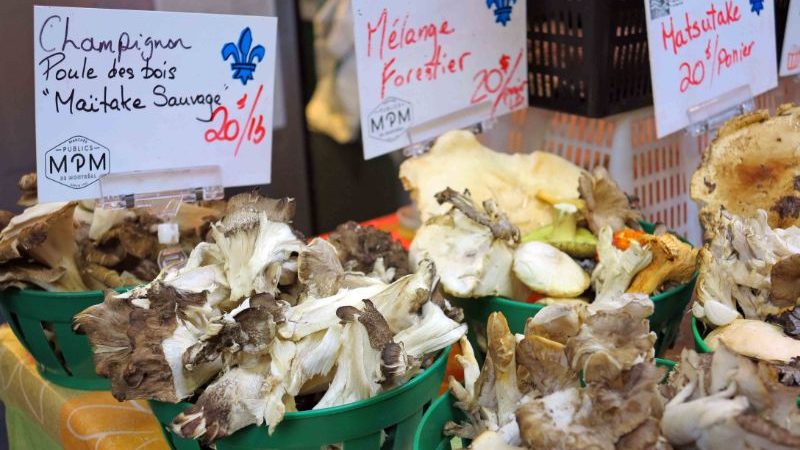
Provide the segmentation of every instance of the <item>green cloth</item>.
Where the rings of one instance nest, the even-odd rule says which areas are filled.
[[[34,421],[26,414],[19,409],[10,405],[6,404],[6,419],[9,447],[10,450],[28,450],[32,449],[41,450],[62,450],[62,447],[54,440]]]

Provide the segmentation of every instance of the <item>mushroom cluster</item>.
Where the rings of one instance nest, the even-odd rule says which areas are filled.
[[[291,199],[272,200],[250,194],[230,199],[225,216],[210,227],[209,240],[196,246],[184,268],[163,271],[154,281],[123,294],[108,294],[102,304],[90,307],[75,317],[75,329],[87,334],[93,348],[96,372],[111,379],[113,395],[119,399],[151,399],[170,402],[189,400],[194,404],[173,419],[173,430],[182,437],[195,438],[207,445],[248,425],[265,423],[272,433],[287,413],[303,408],[321,409],[365,399],[404,383],[421,371],[435,353],[456,341],[466,333],[466,326],[453,319],[461,315],[446,302],[431,299],[437,282],[437,272],[431,261],[421,261],[417,271],[389,282],[387,274],[400,268],[373,269],[369,274],[346,269],[334,245],[318,238],[307,244],[291,226],[295,206]]]
[[[700,450],[727,449],[762,449],[779,450],[800,448],[800,410],[795,403],[800,391],[800,386],[789,387],[780,383],[780,371],[766,362],[755,362],[749,358],[737,354],[722,343],[713,354],[698,354],[688,349],[683,350],[680,362],[662,391],[668,401],[665,406],[661,426],[664,435],[673,446],[696,448]]]
[[[546,307],[526,323],[524,335],[512,335],[503,314],[493,312],[487,324],[488,354],[480,369],[468,341],[462,338],[463,354],[457,358],[464,369],[464,384],[450,377],[450,390],[456,401],[455,405],[466,413],[467,421],[446,424],[445,433],[473,440],[472,449],[509,448],[633,449],[670,448],[658,429],[662,410],[657,385],[664,375],[663,369],[657,368],[653,359],[655,334],[649,331],[648,317],[653,311],[653,302],[644,294],[623,294],[600,310],[595,310],[578,302],[554,304]]]
[[[153,279],[158,275],[157,257],[162,247],[158,241],[156,228],[160,220],[143,210],[106,209],[96,208],[94,202],[65,202],[36,204],[35,173],[22,176],[19,184],[24,194],[19,202],[29,206],[20,214],[0,213],[0,289],[11,287],[35,287],[51,291],[80,291],[134,286]],[[219,205],[201,205],[183,204],[178,214],[181,244],[189,249],[198,242],[209,222],[220,216]]]
[[[591,298],[590,286],[594,292],[594,302],[615,298],[626,292],[653,294],[677,284],[688,282],[694,275],[698,250],[669,233],[648,234],[630,228],[638,225],[640,215],[631,207],[627,197],[601,167],[591,174],[583,173],[580,180],[580,198],[558,198],[544,191],[538,193],[540,201],[551,205],[555,215],[553,223],[540,228],[525,236],[493,200],[485,200],[481,206],[474,203],[468,190],[463,195],[448,187],[435,195],[437,203],[453,205],[445,213],[429,218],[418,231],[411,245],[409,257],[413,266],[423,259],[432,259],[439,267],[444,293],[461,298],[496,296],[525,299],[532,293],[547,303],[564,299]]]

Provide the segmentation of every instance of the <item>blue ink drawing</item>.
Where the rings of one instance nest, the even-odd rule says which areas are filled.
[[[764,8],[764,0],[750,0],[751,6],[751,12],[755,12],[758,16],[760,13]]]
[[[501,23],[504,27],[511,19],[511,15],[513,6],[516,2],[516,0],[486,0],[486,6],[491,10],[494,5],[495,23]]]
[[[252,34],[250,28],[248,27],[241,31],[238,44],[231,42],[225,44],[222,49],[222,57],[225,62],[232,57],[234,61],[231,65],[231,69],[234,71],[233,78],[241,80],[242,84],[246,85],[248,81],[253,79],[253,74],[256,68],[257,62],[262,62],[265,55],[265,48],[261,45],[256,45],[251,50],[252,40]]]

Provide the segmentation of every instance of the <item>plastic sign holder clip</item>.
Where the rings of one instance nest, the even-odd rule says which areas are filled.
[[[489,130],[496,125],[497,119],[490,115],[491,102],[484,102],[444,116],[413,126],[406,131],[407,140],[413,144],[403,148],[403,155],[407,157],[420,156],[429,150],[438,136],[450,130],[459,129],[467,130],[479,134]],[[453,124],[473,123],[467,126]],[[477,117],[490,117],[485,119],[477,119]],[[469,119],[476,116],[473,122]]]
[[[110,173],[99,180],[101,196],[97,206],[110,209],[131,208],[146,208],[162,221],[158,226],[159,243],[166,246],[158,254],[158,263],[161,269],[168,267],[178,268],[185,263],[187,256],[179,245],[179,227],[176,219],[181,204],[202,201],[219,200],[224,198],[224,190],[220,166],[203,166],[199,167],[118,173]],[[145,182],[161,186],[165,189],[159,192],[141,193],[137,186]]]
[[[687,112],[690,124],[685,130],[692,136],[697,136],[709,132],[714,132],[727,121],[736,116],[755,110],[755,104],[754,97],[749,86],[745,85],[730,91],[714,99],[699,104],[690,108]]]

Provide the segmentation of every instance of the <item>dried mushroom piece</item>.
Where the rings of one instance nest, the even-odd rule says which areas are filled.
[[[441,279],[441,286],[447,294],[463,298],[497,295],[515,298],[522,297],[528,289],[512,275],[513,247],[519,237],[519,231],[498,211],[489,203],[482,208],[474,205],[467,194],[459,194],[449,189],[438,196],[444,201],[454,201],[454,207],[443,215],[431,218],[417,231],[409,252],[411,265],[417,267],[423,259],[433,260]]]
[[[800,132],[798,128],[800,109],[791,105],[771,119],[766,111],[759,111],[733,119],[721,131],[705,152],[701,166],[697,169],[691,179],[690,194],[704,212],[701,217],[712,217],[723,209],[733,214],[748,217],[756,216],[758,210],[767,211],[769,224],[773,227],[787,227],[800,223],[800,194],[796,180],[800,173],[800,166],[797,162],[800,157]]]
[[[34,171],[21,176],[18,182],[18,186],[20,190],[20,196],[17,202],[18,205],[26,207],[31,207],[38,203],[37,182],[37,175]]]
[[[69,203],[58,203],[38,204],[26,209],[22,214],[12,218],[7,227],[0,232],[0,263],[11,264],[23,263],[27,260],[33,260],[51,269],[64,271],[63,275],[52,285],[55,291],[81,291],[86,289],[76,262],[77,246],[75,242],[75,229],[73,218],[76,202]]]
[[[11,220],[14,216],[14,213],[4,210],[0,210],[0,231],[1,231],[9,224]]]
[[[578,199],[578,179],[583,169],[556,155],[545,152],[535,152],[528,154],[508,154],[494,151],[480,144],[474,134],[466,131],[451,131],[440,136],[427,154],[405,160],[400,168],[400,179],[419,209],[423,223],[446,212],[448,208],[435,201],[435,194],[449,187],[459,192],[469,190],[477,204],[487,200],[495,200],[499,209],[507,213],[511,222],[525,234],[552,222],[551,205],[535,197],[539,191],[546,190],[555,197],[563,199]]]
[[[655,236],[646,234],[643,238],[646,246],[653,253],[653,258],[649,265],[636,274],[626,292],[646,294],[650,295],[666,283],[685,283],[690,281],[696,270],[699,249],[693,249],[689,244],[682,242],[677,236],[668,233]]]
[[[31,286],[35,286],[48,291],[55,291],[59,290],[58,282],[63,276],[66,270],[62,268],[52,269],[39,264],[22,262],[12,262],[5,264],[0,264],[0,290],[12,287],[23,289]]]
[[[335,249],[339,259],[345,269],[368,274],[376,272],[376,264],[383,264],[382,269],[388,273],[385,281],[390,282],[408,274],[409,270],[408,254],[399,243],[393,239],[389,233],[377,229],[371,226],[362,226],[355,222],[351,221],[340,225],[336,229],[329,237],[329,241]]]
[[[618,232],[625,228],[640,229],[639,223],[642,219],[641,213],[631,207],[628,197],[619,187],[604,167],[598,166],[593,169],[592,174],[584,173],[580,176],[579,188],[580,196],[586,203],[586,211],[585,216],[590,230],[595,234],[599,234],[601,229],[607,226],[611,228],[613,232]]]

